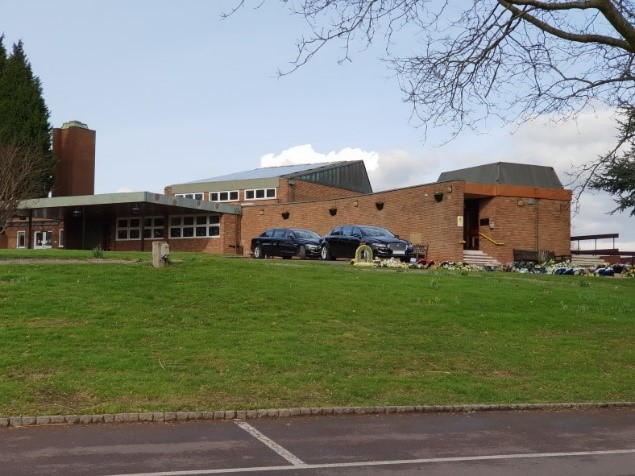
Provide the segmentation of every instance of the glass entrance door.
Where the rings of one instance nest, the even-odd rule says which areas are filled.
[[[52,231],[36,231],[34,235],[34,249],[47,249],[52,247]]]

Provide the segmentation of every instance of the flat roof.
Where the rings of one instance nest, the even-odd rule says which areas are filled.
[[[127,215],[135,206],[138,214],[140,209],[145,215],[162,214],[173,208],[178,213],[205,213],[210,212],[237,215],[241,215],[241,207],[222,203],[172,196],[150,192],[127,192],[120,193],[74,196],[54,197],[24,200],[19,205],[18,210],[48,210],[41,216],[56,216],[56,210],[59,217],[64,209],[88,207],[96,211],[103,211],[107,209],[121,215]],[[39,212],[34,216],[40,216]]]

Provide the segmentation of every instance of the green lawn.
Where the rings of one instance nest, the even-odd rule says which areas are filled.
[[[186,411],[316,406],[635,401],[635,279],[513,274],[501,272],[458,272],[364,268],[294,260],[255,260],[195,254],[173,254],[173,264],[163,269],[153,269],[149,253],[104,253],[107,263],[11,262],[0,263],[0,416],[150,411]],[[0,251],[0,261],[12,258],[93,258],[90,251]]]

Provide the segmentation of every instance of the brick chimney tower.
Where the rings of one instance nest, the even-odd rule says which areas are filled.
[[[55,181],[52,192],[53,197],[88,195],[94,195],[95,159],[96,132],[88,128],[86,124],[76,121],[71,121],[63,124],[61,128],[53,128],[53,152],[58,161],[55,171]]]

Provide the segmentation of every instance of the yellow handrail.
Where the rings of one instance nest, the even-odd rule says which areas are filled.
[[[479,231],[479,236],[480,236],[486,239],[494,244],[498,246],[503,246],[506,245],[502,242],[498,242],[487,236],[484,233],[480,232]]]

